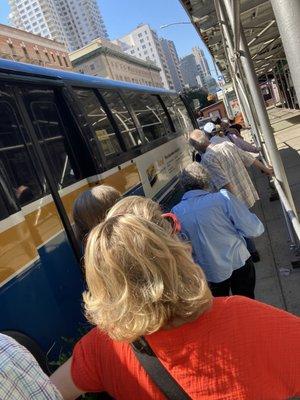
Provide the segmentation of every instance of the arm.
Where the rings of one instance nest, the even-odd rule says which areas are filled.
[[[234,185],[231,183],[229,183],[225,185],[221,188],[224,189],[232,193],[234,192]]]
[[[259,153],[259,151],[256,146],[252,145],[240,137],[237,136],[233,134],[232,137],[234,144],[240,148],[241,149],[245,151],[255,153]]]
[[[74,400],[84,393],[84,392],[77,388],[74,383],[72,377],[71,372],[72,356],[68,361],[58,368],[50,378],[51,382],[55,385],[63,397],[64,400]]]
[[[102,341],[103,337],[99,331],[95,328],[81,338],[74,348],[72,357],[51,376],[51,379],[54,384],[62,394],[65,400],[74,400],[81,394],[89,392],[101,392],[105,390],[102,381],[102,376],[101,363],[99,363],[99,353],[102,348]]]
[[[237,150],[246,168],[248,168],[252,165],[253,165],[258,169],[270,176],[273,176],[274,174],[273,168],[265,166],[264,164],[254,157],[248,153],[242,150],[238,147],[236,145],[236,150]]]
[[[265,166],[262,162],[257,159],[256,158],[253,164],[256,168],[260,170],[270,176],[272,176],[274,175],[274,171],[272,167],[269,167]]]
[[[259,219],[255,214],[250,212],[246,205],[231,194],[224,190],[221,190],[220,193],[224,196],[226,204],[226,211],[235,228],[242,236],[247,237],[256,237],[261,235],[264,231],[264,227],[262,223]]]

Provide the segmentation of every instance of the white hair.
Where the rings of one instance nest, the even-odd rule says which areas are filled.
[[[183,189],[185,191],[200,189],[205,190],[209,189],[210,185],[210,177],[206,169],[197,162],[193,162],[186,167],[182,172],[180,178],[180,182]]]

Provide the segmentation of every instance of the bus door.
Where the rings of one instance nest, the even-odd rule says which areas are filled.
[[[43,89],[33,86],[5,86],[0,84],[0,152],[2,193],[12,192],[10,197],[16,203],[17,213],[11,214],[9,224],[10,231],[6,230],[7,224],[5,219],[0,231],[4,229],[4,237],[0,236],[1,246],[4,251],[0,255],[6,263],[6,275],[2,280],[3,289],[0,287],[0,300],[4,311],[1,317],[0,330],[15,330],[26,334],[34,339],[47,351],[54,346],[51,356],[60,351],[63,337],[75,337],[79,335],[79,322],[83,320],[81,309],[81,295],[84,285],[81,271],[79,266],[80,250],[73,233],[69,216],[73,199],[84,184],[83,171],[79,166],[73,148],[77,143],[78,138],[74,138],[74,143],[70,143],[68,134],[72,126],[67,124],[59,101],[54,89]],[[84,149],[81,145],[81,152],[84,159]],[[20,257],[20,252],[19,248],[25,248]],[[0,278],[3,271],[0,265]]]

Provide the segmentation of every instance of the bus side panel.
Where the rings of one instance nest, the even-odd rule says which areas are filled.
[[[148,197],[160,200],[166,191],[170,190],[172,185],[174,186],[178,180],[178,176],[181,170],[190,162],[190,158],[187,144],[185,138],[181,136],[166,143],[138,157],[135,161],[139,171],[141,178],[145,194]]]
[[[13,278],[0,289],[0,300],[1,308],[0,331],[11,330],[19,331],[31,337],[47,352],[51,349],[49,359],[56,359],[64,342],[63,338],[77,338],[80,334],[80,328],[85,324],[81,304],[82,292],[84,288],[83,277],[64,232],[62,232],[38,249],[40,258],[21,274]]]

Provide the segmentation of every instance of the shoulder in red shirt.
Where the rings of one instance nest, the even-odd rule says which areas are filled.
[[[300,395],[300,319],[279,309],[239,296],[215,298],[212,308],[195,321],[170,330],[162,330],[146,337],[149,343],[166,368],[193,399],[226,400],[281,400]],[[73,352],[72,377],[76,386],[85,392],[97,392],[106,391],[119,400],[137,399],[150,400],[165,399],[142,368],[132,352],[129,344],[113,341],[106,335],[95,328],[79,341]]]

